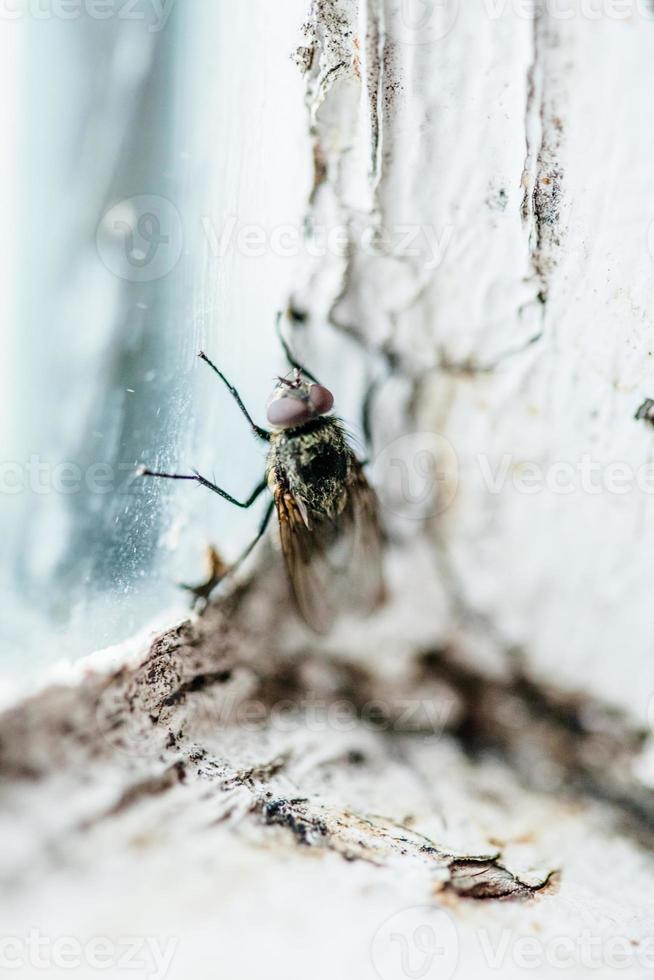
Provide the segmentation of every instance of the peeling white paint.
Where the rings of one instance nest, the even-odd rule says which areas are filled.
[[[654,457],[654,430],[632,416],[654,389],[654,260],[647,243],[654,207],[651,167],[654,144],[647,126],[654,22],[651,17],[555,16],[546,9],[530,18],[510,4],[492,15],[472,4],[432,4],[433,22],[412,33],[405,3],[352,3],[313,5],[319,22],[335,6],[361,28],[383,32],[384,65],[378,175],[363,181],[361,161],[371,157],[376,121],[363,71],[357,99],[351,75],[334,83],[320,110],[319,138],[329,146],[327,175],[313,201],[312,216],[337,215],[353,228],[417,228],[418,255],[368,254],[355,232],[346,263],[323,264],[311,275],[308,307],[318,324],[328,309],[334,323],[374,351],[384,349],[397,358],[399,375],[418,385],[418,402],[405,430],[435,430],[450,441],[458,460],[458,489],[453,503],[434,526],[440,551],[456,581],[460,604],[437,630],[444,637],[459,630],[461,606],[486,618],[504,646],[522,648],[537,676],[594,693],[627,707],[643,720],[654,688],[647,650],[654,628],[649,569],[654,546],[654,495],[635,486]],[[483,473],[496,471],[509,456],[508,477],[498,492],[490,493]],[[524,492],[519,477],[534,464],[541,469],[543,490]],[[633,490],[611,492],[622,463],[632,475]],[[443,261],[430,269],[428,241],[445,241]],[[587,491],[582,471],[590,465],[601,485],[599,492]],[[560,493],[554,484],[571,470],[573,491]],[[381,425],[379,450],[390,431]]]

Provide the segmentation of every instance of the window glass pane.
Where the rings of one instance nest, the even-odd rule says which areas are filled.
[[[124,641],[154,621],[163,624],[183,615],[188,605],[176,582],[201,578],[203,549],[211,541],[233,555],[257,527],[258,513],[236,511],[218,498],[188,485],[134,480],[138,462],[208,473],[239,497],[246,497],[262,472],[262,453],[226,392],[195,355],[201,346],[234,378],[255,415],[261,419],[272,376],[282,366],[272,330],[274,315],[292,289],[299,256],[276,250],[270,233],[286,223],[299,230],[309,188],[310,166],[302,77],[290,58],[306,8],[302,1],[273,6],[257,0],[228,4],[186,0],[184,4],[140,4],[134,16],[92,17],[82,4],[75,19],[23,17],[0,28],[12,34],[13,57],[4,64],[24,122],[16,159],[6,161],[20,175],[17,187],[2,184],[16,214],[15,295],[6,297],[2,386],[3,450],[0,577],[3,605],[0,642],[4,678],[31,673],[49,663]]]

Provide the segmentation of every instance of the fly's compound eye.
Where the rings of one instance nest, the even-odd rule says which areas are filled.
[[[270,402],[267,411],[267,419],[270,424],[279,428],[290,428],[302,424],[310,419],[312,415],[312,406],[302,399],[295,397],[279,397]]]
[[[334,400],[332,393],[325,387],[317,384],[312,384],[309,390],[309,401],[315,413],[321,415],[328,413],[333,408]]]

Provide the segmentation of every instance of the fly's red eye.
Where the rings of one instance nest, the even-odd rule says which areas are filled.
[[[311,417],[312,407],[300,398],[292,397],[279,397],[270,402],[267,411],[267,420],[272,425],[281,428],[289,428],[303,423]]]
[[[321,385],[315,384],[310,386],[309,395],[309,400],[312,407],[319,416],[327,413],[333,408],[334,398],[332,394],[328,389]]]

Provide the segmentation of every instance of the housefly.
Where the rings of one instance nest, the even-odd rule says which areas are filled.
[[[343,422],[332,413],[334,399],[330,391],[294,358],[281,333],[278,320],[278,334],[291,370],[278,380],[267,404],[268,430],[255,424],[236,389],[203,351],[199,355],[228,388],[256,437],[269,444],[265,475],[246,500],[240,501],[195,471],[188,475],[157,472],[141,467],[141,476],[193,481],[218,494],[237,507],[248,508],[268,489],[272,497],[256,536],[228,572],[232,574],[264,535],[272,516],[276,512],[283,555],[297,609],[307,624],[319,634],[329,631],[338,613],[347,609],[370,614],[383,601],[382,546],[377,499],[364,474],[365,463],[359,460],[351,447]],[[191,590],[204,600],[227,572],[220,562],[214,575],[206,583]]]

